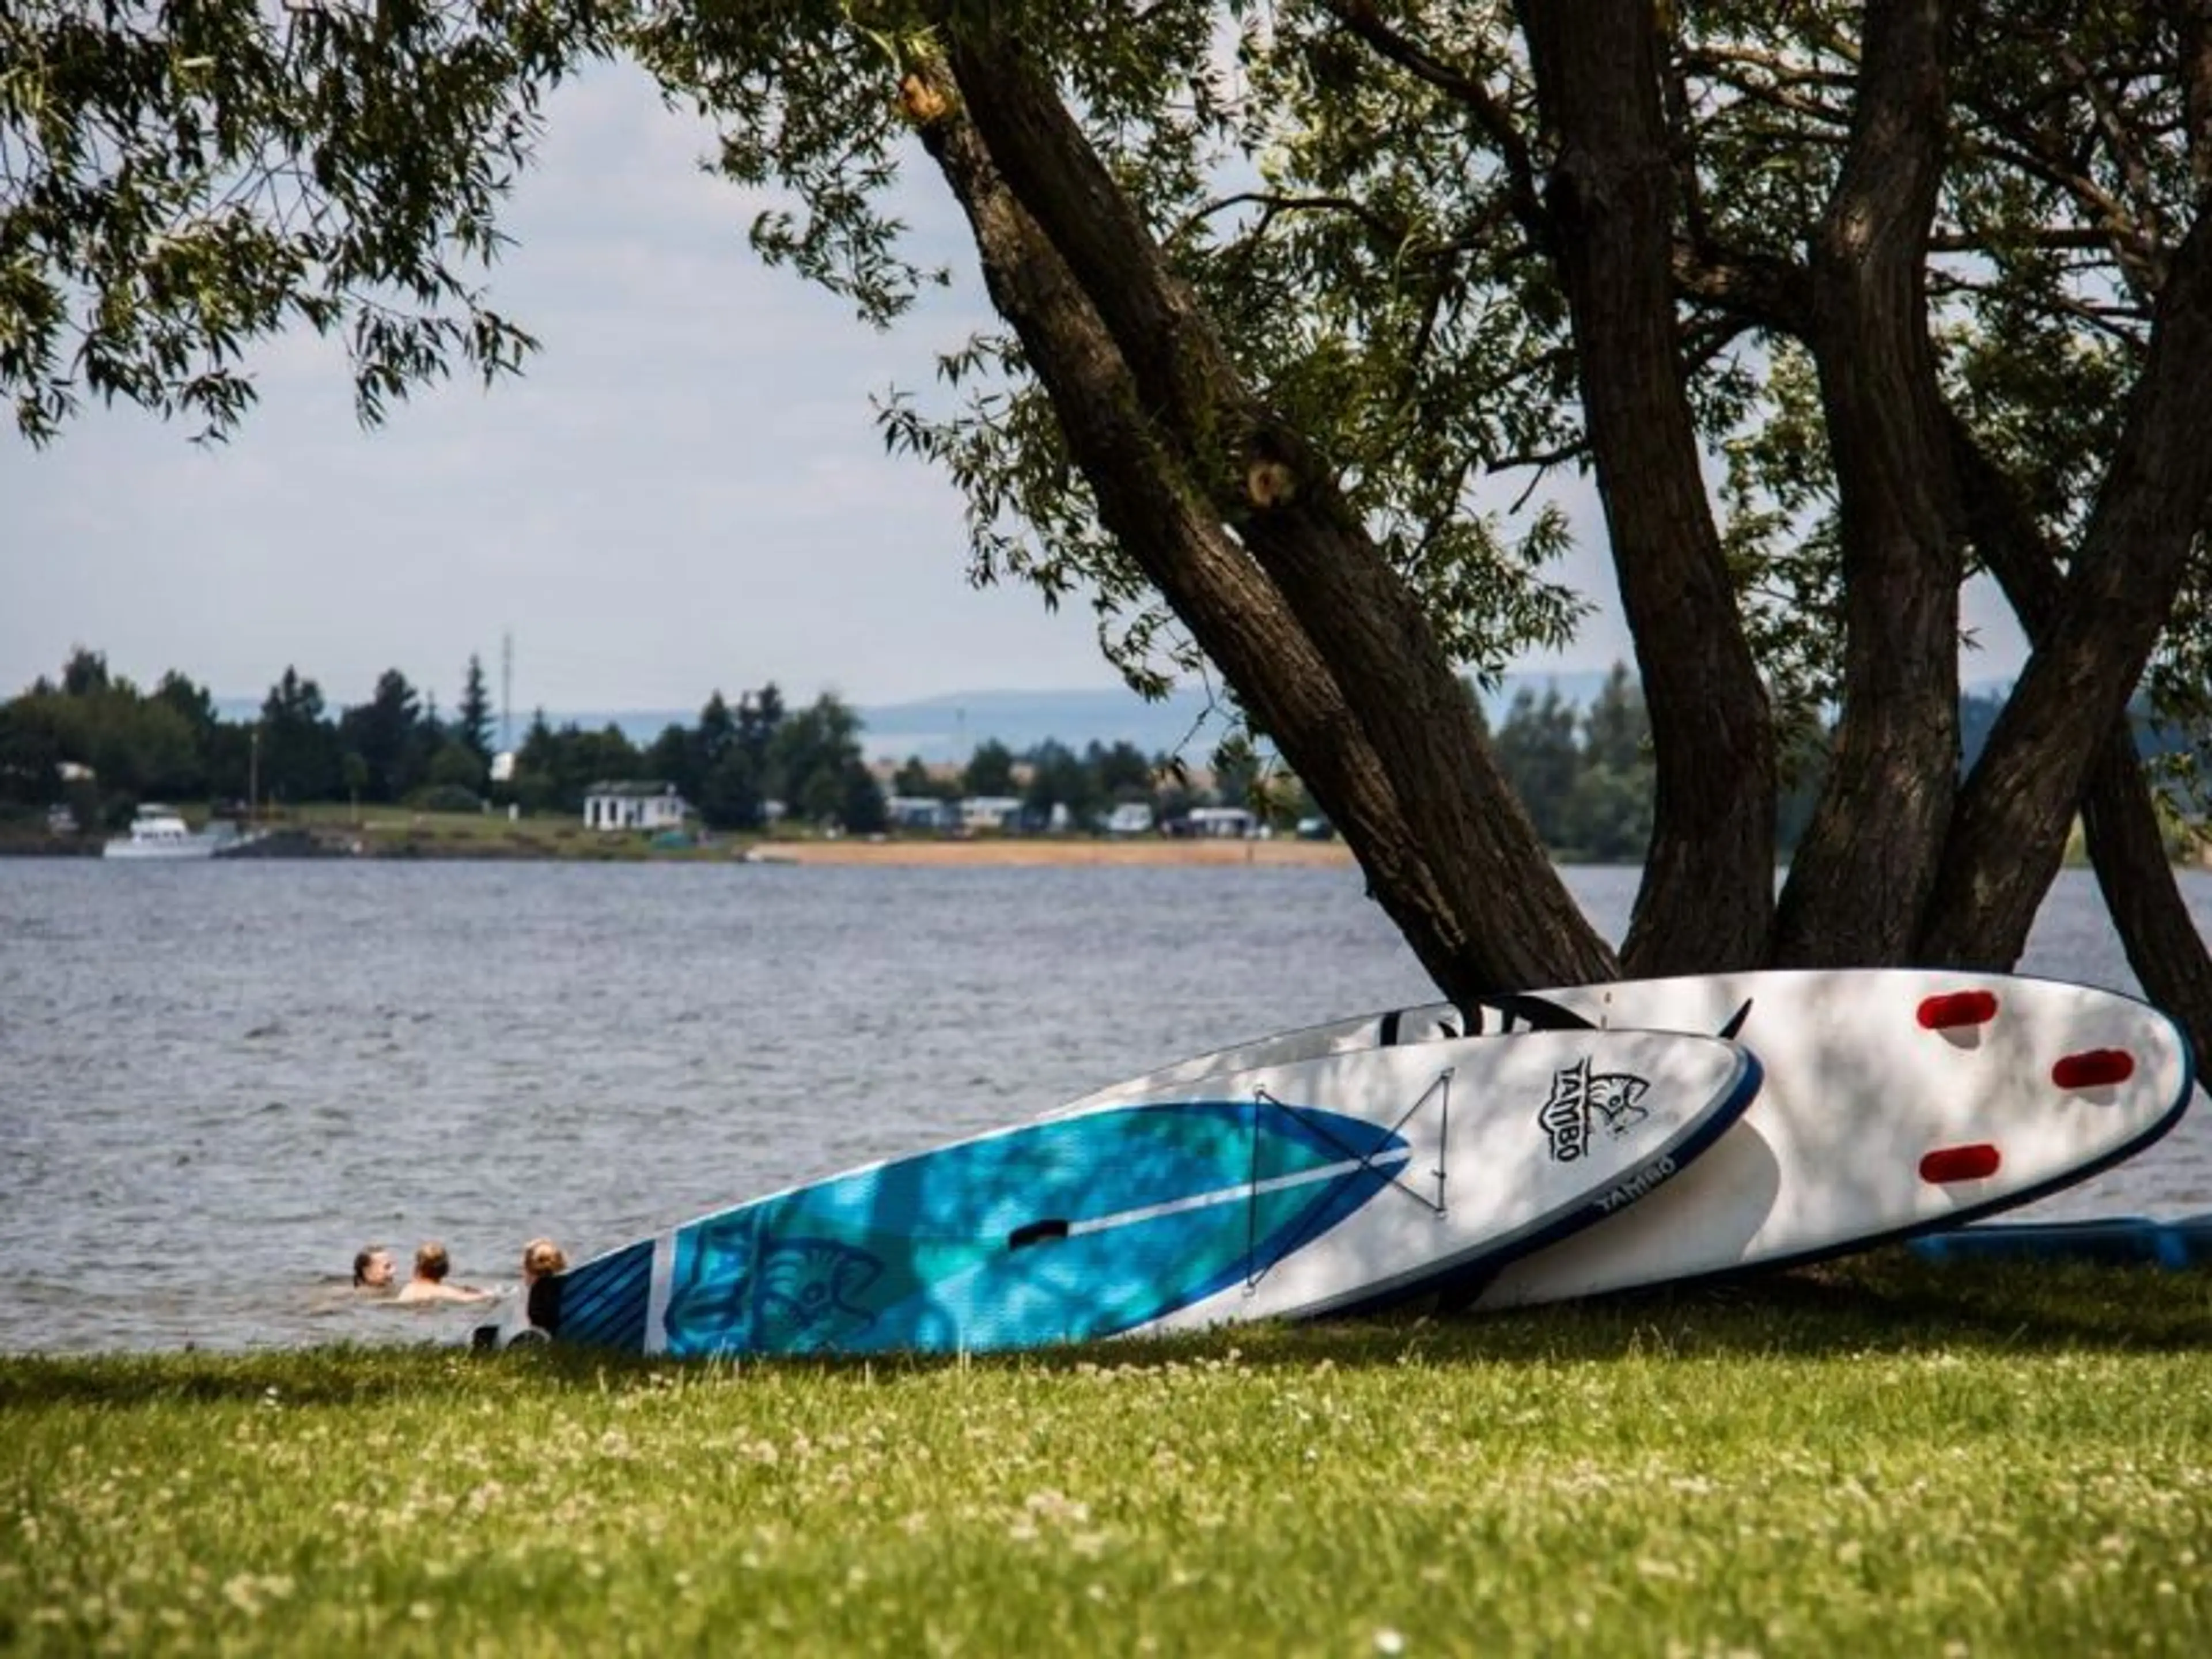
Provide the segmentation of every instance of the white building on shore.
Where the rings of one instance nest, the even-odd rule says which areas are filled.
[[[1192,836],[1208,838],[1243,838],[1251,836],[1258,827],[1255,813],[1246,808],[1237,806],[1200,806],[1190,809],[1187,815],[1188,832]]]
[[[682,827],[692,810],[672,784],[648,781],[605,781],[592,784],[585,797],[583,816],[586,828],[599,831],[653,830]]]

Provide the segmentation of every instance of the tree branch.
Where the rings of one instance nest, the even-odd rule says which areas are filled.
[[[1267,191],[1245,191],[1218,198],[1186,216],[1164,239],[1170,246],[1182,240],[1200,224],[1236,207],[1255,205],[1264,208],[1261,233],[1279,215],[1292,212],[1334,212],[1358,219],[1382,237],[1402,242],[1409,228],[1403,221],[1391,221],[1358,200],[1340,196],[1288,195]]]
[[[2154,294],[2162,280],[2158,239],[2136,221],[2125,203],[2100,185],[2083,167],[2007,138],[1984,137],[1976,144],[1982,154],[2003,162],[2069,197],[2106,226],[2105,241],[2116,263],[2139,294]]]
[[[1850,125],[1850,113],[1790,91],[1787,87],[1739,79],[1721,73],[1713,77],[1716,83],[1728,88],[1743,101],[1800,118],[1814,125],[1832,130],[1832,133],[1818,135],[1819,141],[1841,143]]]
[[[1380,21],[1369,0],[1318,0],[1322,9],[1382,58],[1447,94],[1469,112],[1498,155],[1505,170],[1516,215],[1532,240],[1540,246],[1551,246],[1551,230],[1536,182],[1536,169],[1526,140],[1506,109],[1483,82],[1449,66]]]
[[[2166,239],[2163,214],[2151,178],[2149,165],[2102,79],[2090,70],[2070,45],[2061,44],[2057,56],[2090,107],[2097,131],[2121,177],[2129,199],[2129,215],[2151,269],[2152,289],[2162,286]]]
[[[1674,278],[1684,295],[1771,331],[1808,342],[1812,332],[1813,284],[1809,270],[1802,264],[1773,256],[1732,250],[1710,240],[1678,240],[1670,254]]]

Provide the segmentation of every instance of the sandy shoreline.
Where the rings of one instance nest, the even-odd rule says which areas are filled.
[[[1346,866],[1354,861],[1342,842],[1152,838],[1109,841],[1085,839],[872,840],[846,839],[765,842],[752,855],[752,861],[818,865],[955,867],[1075,866],[1235,866],[1291,867]]]

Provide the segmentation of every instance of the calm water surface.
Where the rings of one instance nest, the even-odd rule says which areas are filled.
[[[249,1346],[326,1340],[453,1340],[471,1316],[362,1305],[344,1285],[357,1246],[443,1239],[462,1279],[506,1286],[523,1240],[550,1232],[579,1255],[774,1187],[1003,1124],[1175,1059],[1278,1030],[1433,996],[1413,957],[1348,869],[865,870],[788,866],[282,863],[155,866],[0,860],[0,1351]],[[2038,1207],[2050,1215],[2212,1208],[2212,1113],[2199,1109],[2145,1156]],[[2068,872],[2041,916],[2022,970],[2136,989],[2090,878]],[[1617,939],[1633,897],[1634,871],[1571,872],[1592,920]],[[2212,875],[2184,878],[2199,927],[2212,930]]]

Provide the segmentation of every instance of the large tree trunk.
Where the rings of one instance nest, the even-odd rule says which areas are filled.
[[[1429,842],[1316,641],[1189,476],[1189,444],[1164,432],[1121,349],[1069,266],[1006,183],[978,128],[963,118],[953,83],[926,65],[914,76],[924,143],[967,212],[994,303],[1016,330],[1098,501],[1102,518],[1222,668],[1346,836],[1365,870],[1373,891],[1446,995],[1469,1000],[1486,990],[1610,974],[1611,953],[1565,896],[1518,806],[1501,787],[1493,807],[1512,804],[1504,830],[1527,836],[1546,884],[1557,888],[1568,912],[1563,918],[1541,894],[1497,892],[1489,913],[1467,904],[1463,879],[1454,891],[1451,854]],[[1410,693],[1407,686],[1370,684],[1369,696]]]
[[[1918,948],[1926,961],[2002,966],[2017,959],[2041,899],[2061,862],[2069,823],[2100,749],[2112,736],[2167,617],[2212,500],[2212,446],[2204,434],[2205,387],[2212,385],[2212,217],[2200,216],[2172,259],[2155,309],[2151,345],[2114,457],[2060,598],[1962,795]]]
[[[941,21],[959,96],[997,178],[1066,268],[1129,375],[1126,400],[1187,481],[1241,542],[1342,692],[1342,705],[1379,766],[1403,827],[1389,845],[1353,843],[1383,900],[1448,995],[1611,976],[1616,960],[1575,904],[1492,759],[1466,693],[1407,586],[1392,572],[1299,435],[1273,419],[1241,379],[1190,292],[1171,276],[1140,219],[1033,63],[977,17],[954,9]],[[1269,728],[1332,817],[1349,805],[1332,799],[1329,768],[1310,773],[1322,747],[1345,734]],[[1108,455],[1076,444],[1078,460],[1102,499],[1115,487]],[[1164,563],[1188,556],[1182,548],[1138,550],[1132,555]],[[1216,659],[1243,692],[1254,669]],[[1064,422],[1082,417],[1047,380]],[[1347,840],[1370,830],[1347,811]],[[1254,696],[1264,720],[1280,714]]]
[[[1835,470],[1846,586],[1844,708],[1828,781],[1794,860],[1776,922],[1776,960],[1789,965],[1878,964],[1904,961],[1933,883],[1955,790],[1958,750],[1958,590],[1961,572],[1941,454],[1944,424],[1923,294],[1926,248],[1943,171],[1946,9],[1940,0],[1880,0],[1868,7],[1862,68],[1849,148],[1814,246],[1811,330]]]
[[[1671,258],[1674,186],[1661,105],[1656,29],[1649,0],[1595,0],[1590,4],[1524,3],[1521,8],[1544,114],[1558,141],[1547,191],[1551,233],[1570,301],[1588,431],[1625,609],[1635,641],[1656,757],[1655,826],[1623,962],[1629,972],[1652,975],[1756,966],[1765,956],[1774,885],[1775,756],[1770,710],[1739,614],[1705,488],[1677,338]]]
[[[2135,973],[2150,1000],[2185,1024],[2198,1055],[2212,1057],[2212,960],[2174,878],[2130,722],[2124,714],[2109,728],[2094,763],[2081,805],[2087,842],[2105,897]],[[2057,554],[2045,544],[2032,518],[2020,506],[2001,471],[1981,450],[1962,421],[1950,420],[1950,450],[1975,544],[2014,609],[2032,643],[2040,645],[2054,625],[2065,592]]]

